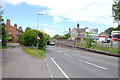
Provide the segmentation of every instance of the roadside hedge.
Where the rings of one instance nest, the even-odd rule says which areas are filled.
[[[35,30],[29,29],[27,30],[23,33],[19,35],[19,43],[25,46],[30,46],[37,47],[37,31]],[[40,40],[38,40],[38,45],[39,43],[38,48],[44,50],[45,50],[46,46],[46,40],[51,38],[50,37],[48,34],[47,34],[43,32],[39,31],[38,30],[38,35],[40,38]]]

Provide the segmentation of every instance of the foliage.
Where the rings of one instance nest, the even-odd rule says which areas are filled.
[[[41,57],[39,58],[44,57],[45,57],[45,51],[43,50],[38,49],[34,49],[26,47],[23,47],[23,50],[28,54],[31,56],[36,57]]]
[[[27,46],[35,46],[36,44],[36,32],[33,30],[26,30],[25,32],[19,35],[19,41],[22,45]]]
[[[28,27],[24,30],[26,31],[29,30],[32,30],[32,28]]]
[[[45,41],[50,39],[50,35],[44,32],[39,30],[39,32],[41,32],[43,34]]]
[[[102,45],[96,44],[92,44],[91,48],[90,46],[89,48],[91,49],[104,51],[115,53],[119,53],[120,55],[120,50],[117,48],[107,47]],[[86,43],[82,42],[83,43],[79,43],[75,44],[75,46],[87,48],[89,47],[87,47]]]
[[[25,42],[24,37],[24,33],[20,34],[19,37],[18,42],[23,45],[24,45]]]
[[[7,39],[6,38],[7,32],[4,28],[3,26],[2,29],[2,46],[6,46],[7,44]]]
[[[12,42],[13,41],[12,37],[6,37],[6,38],[8,42]]]
[[[112,9],[114,20],[114,21],[118,22],[120,19],[120,0],[115,0],[113,6],[112,4]]]
[[[69,39],[70,37],[69,33],[66,34],[62,36],[61,36],[57,34],[52,37],[53,38],[60,38],[65,39]]]
[[[70,34],[68,33],[64,35],[65,39],[69,39],[70,38]]]
[[[42,32],[38,31],[38,35],[40,38],[40,40],[38,40],[39,45],[38,46],[39,49],[45,50],[45,46],[46,44],[44,36]]]
[[[111,35],[111,32],[114,31],[120,30],[120,24],[119,26],[115,28],[111,27],[105,30],[104,32],[105,32]]]
[[[52,37],[53,38],[59,38],[61,37],[57,34]]]
[[[92,45],[92,35],[91,37],[87,31],[86,36],[86,42],[87,48],[90,48]]]
[[[105,32],[111,35],[111,32],[115,30],[115,28],[111,27],[107,29],[106,28]]]
[[[38,31],[30,29],[27,30],[23,33],[19,35],[19,43],[25,46],[37,46],[38,43],[38,48],[44,50],[45,50],[46,46],[46,40],[50,39],[50,36],[46,33],[44,33],[44,32],[40,30]],[[40,40],[37,40],[37,33],[40,38]],[[37,43],[37,41],[38,41],[38,42]]]

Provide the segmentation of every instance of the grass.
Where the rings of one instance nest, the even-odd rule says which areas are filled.
[[[24,46],[22,46],[24,51],[28,54],[33,57],[37,57],[40,58],[45,57],[45,51],[43,50],[33,48],[29,48]]]
[[[0,50],[3,49],[7,48],[7,46],[0,46]]]
[[[105,47],[101,45],[95,44],[91,44],[93,45],[89,48],[91,49],[104,51],[117,54],[119,53],[120,55],[120,50],[118,48],[106,47]],[[75,46],[87,48],[87,44],[83,43],[79,43],[75,44]]]

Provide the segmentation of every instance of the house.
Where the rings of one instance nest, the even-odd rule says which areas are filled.
[[[14,24],[14,26],[11,26],[10,21],[10,19],[8,19],[6,20],[6,24],[5,28],[8,33],[11,38],[12,36],[13,42],[18,42],[18,38],[19,34],[23,33],[22,27],[17,28],[17,24]]]
[[[98,35],[99,41],[104,41],[105,39],[106,38],[110,36],[110,35],[104,32],[102,32]]]
[[[80,28],[79,24],[77,24],[77,28],[74,27],[72,30],[69,28],[69,33],[71,37],[70,39],[73,40],[83,41],[85,36],[86,36],[86,32],[90,33],[88,34],[92,36],[97,36],[98,34],[98,29],[89,29],[88,27],[82,28]]]

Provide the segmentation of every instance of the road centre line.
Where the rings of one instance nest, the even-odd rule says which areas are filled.
[[[54,80],[52,73],[50,69],[47,61],[45,57],[45,62],[47,65],[48,70],[50,74],[50,76],[52,79],[53,80]]]
[[[88,64],[94,66],[102,69],[107,70],[107,68],[101,66],[95,65],[97,64],[90,63],[90,62],[79,59],[78,60],[80,61]]]
[[[65,53],[62,53],[65,55],[69,57],[73,57]]]
[[[51,59],[53,62],[55,64],[65,77],[66,78],[69,80],[71,79],[67,76],[67,75],[60,67],[52,57]]]

